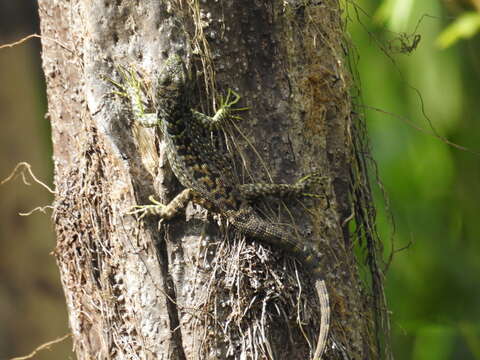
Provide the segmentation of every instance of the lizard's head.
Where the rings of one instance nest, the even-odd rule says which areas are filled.
[[[175,54],[169,56],[165,62],[162,70],[159,77],[159,87],[164,89],[168,89],[168,91],[183,91],[187,83],[188,77],[188,73],[185,64],[180,56]]]

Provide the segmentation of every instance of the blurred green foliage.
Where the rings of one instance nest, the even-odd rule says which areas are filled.
[[[476,12],[467,12],[463,14],[443,31],[438,38],[437,43],[439,46],[445,48],[450,46],[459,40],[463,38],[469,38],[477,34],[480,29],[480,14]]]
[[[387,256],[393,239],[395,248],[404,250],[396,252],[387,275],[387,297],[392,314],[393,346],[395,359],[433,360],[437,359],[480,359],[480,243],[478,239],[480,231],[480,186],[480,146],[480,42],[478,36],[466,41],[455,42],[468,32],[451,27],[453,14],[447,12],[439,0],[346,0],[349,31],[357,58],[357,69],[363,97],[360,107],[365,113],[374,155],[379,167],[381,179],[389,195],[390,206],[396,225],[394,234],[380,191],[376,191],[379,231],[384,242]],[[465,147],[472,151],[465,151],[449,145],[442,138]]]

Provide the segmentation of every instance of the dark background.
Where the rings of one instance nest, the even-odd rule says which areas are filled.
[[[379,231],[385,245],[385,259],[389,256],[393,246],[397,251],[388,272],[387,294],[392,316],[393,343],[396,359],[480,359],[480,204],[480,155],[448,145],[435,134],[480,153],[480,43],[475,19],[480,10],[480,0],[361,0],[354,2],[348,1],[347,17],[352,45],[352,58],[356,58],[363,98],[355,100],[366,115],[373,151],[389,200],[388,210],[377,186],[376,191]],[[65,304],[54,257],[50,254],[55,245],[49,213],[35,213],[28,217],[17,216],[19,212],[26,212],[52,201],[52,195],[36,184],[26,186],[18,178],[0,187],[1,208],[0,225],[0,360],[25,355],[42,343],[61,337],[69,331]],[[45,85],[41,69],[41,49],[38,39],[32,39],[18,46],[0,49],[0,179],[6,178],[18,162],[27,161],[41,180],[51,184],[53,171],[49,122],[45,119],[46,109]],[[30,34],[39,32],[36,2],[0,0],[0,44],[10,43]],[[71,341],[67,340],[40,354],[35,359],[72,359]],[[415,34],[422,35],[416,50],[410,49]],[[396,223],[395,230],[389,220],[389,213],[393,214]],[[470,39],[460,38],[472,28]]]

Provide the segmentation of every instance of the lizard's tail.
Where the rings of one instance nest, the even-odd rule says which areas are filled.
[[[233,216],[229,219],[232,225],[244,234],[249,235],[273,246],[282,248],[298,258],[306,265],[310,267],[315,277],[315,286],[319,298],[321,314],[320,331],[318,340],[313,360],[320,360],[326,346],[330,324],[330,312],[328,292],[324,281],[321,277],[321,270],[319,266],[320,261],[320,257],[317,251],[310,245],[300,243],[297,239],[282,231],[273,225],[264,221],[252,212],[247,212],[241,215]]]
[[[325,282],[324,280],[316,279],[315,284],[320,303],[321,315],[321,320],[319,337],[317,343],[316,349],[314,355],[313,360],[320,360],[324,352],[326,345],[329,331],[330,323],[330,311],[329,298]]]

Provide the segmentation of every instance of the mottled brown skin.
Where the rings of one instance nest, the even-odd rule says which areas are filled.
[[[315,248],[259,217],[248,201],[258,196],[274,194],[278,195],[299,194],[318,180],[317,175],[293,185],[283,184],[246,184],[242,185],[235,183],[232,167],[212,144],[209,137],[209,131],[219,126],[228,113],[228,104],[212,118],[191,110],[190,82],[185,64],[179,56],[173,54],[166,62],[159,79],[156,102],[157,112],[157,124],[161,130],[166,147],[168,159],[174,173],[180,182],[186,189],[167,205],[157,204],[140,207],[142,211],[159,215],[166,219],[171,218],[190,200],[201,204],[211,211],[217,213],[226,218],[235,229],[248,236],[287,251],[298,258],[310,268],[315,280],[315,284],[321,305],[322,318],[319,338],[314,358],[319,360],[324,350],[328,334],[330,309],[328,303],[328,296],[320,267],[320,256]]]

